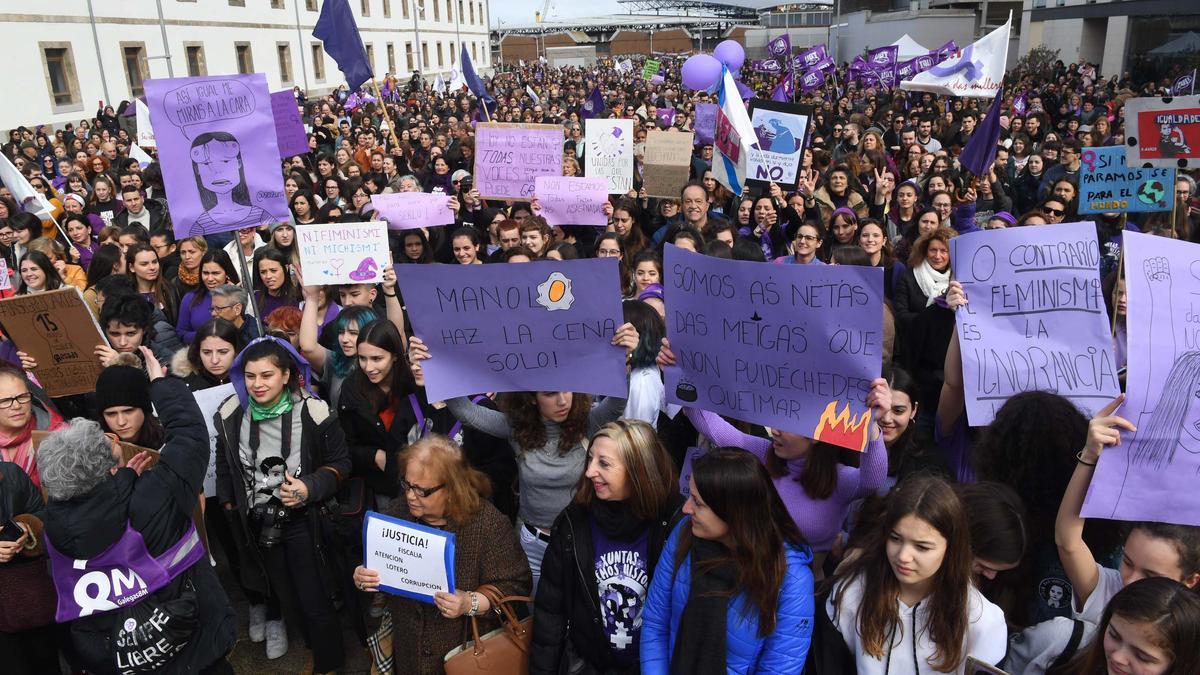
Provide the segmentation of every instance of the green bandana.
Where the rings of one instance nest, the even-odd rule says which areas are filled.
[[[273,419],[287,413],[291,412],[294,404],[292,399],[291,392],[286,392],[281,396],[277,402],[269,406],[260,404],[250,396],[249,405],[252,420],[256,422]]]

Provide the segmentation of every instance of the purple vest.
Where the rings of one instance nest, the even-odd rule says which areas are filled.
[[[158,557],[151,556],[140,533],[129,525],[120,539],[98,556],[85,560],[77,560],[59,553],[47,536],[46,544],[58,598],[56,622],[64,623],[96,613],[102,613],[134,605],[163,587],[204,557],[205,553],[194,524],[190,523],[187,531],[181,539]]]

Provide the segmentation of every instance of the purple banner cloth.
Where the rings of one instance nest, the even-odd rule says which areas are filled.
[[[791,51],[790,35],[785,33],[769,41],[767,48],[767,53],[774,59],[786,60]]]
[[[608,218],[604,211],[604,205],[608,200],[609,181],[605,178],[539,176],[535,180],[535,194],[541,207],[541,214],[549,225],[578,225],[607,226]]]
[[[1099,276],[1099,251],[1094,223],[1086,222],[975,232],[951,240],[952,267],[971,302],[955,313],[961,351],[967,415],[971,426],[986,426],[1009,397],[1025,391],[1049,391],[1068,398],[1089,416],[1119,393],[1112,339]]]
[[[696,136],[696,145],[713,144],[718,107],[716,103],[697,103],[695,107],[695,125],[694,129]]]
[[[817,70],[809,70],[802,75],[799,79],[800,88],[805,93],[810,93],[821,87],[824,82],[824,78],[822,72]]]
[[[371,196],[371,203],[379,217],[387,221],[389,229],[400,230],[454,224],[454,213],[448,205],[449,197],[441,193],[403,192],[379,194]]]
[[[542,391],[569,391],[624,397],[627,393],[625,351],[610,343],[617,329],[623,323],[617,262],[612,259],[591,259],[530,264],[456,265],[406,265],[396,272],[415,334],[424,341],[432,357],[422,363],[430,401],[483,392]]]
[[[175,233],[177,239],[223,232],[288,220],[289,212],[283,185],[270,92],[263,74],[146,80],[146,92]]]
[[[310,151],[307,135],[294,94],[291,90],[271,92],[271,102],[276,132],[277,142],[281,159],[304,154]]]
[[[879,71],[880,69],[889,68],[897,62],[898,50],[898,46],[892,45],[873,49],[868,51],[866,59],[873,69]]]
[[[937,63],[940,63],[953,56],[960,50],[954,40],[950,40],[945,44],[930,53],[936,55]]]
[[[766,60],[755,60],[751,62],[751,69],[758,72],[775,73],[781,73],[784,69],[780,62],[774,59],[768,59]]]
[[[1001,132],[1000,118],[1003,93],[1002,89],[997,91],[995,96],[984,118],[971,135],[962,151],[959,159],[962,166],[976,176],[984,176],[995,161]]]
[[[670,127],[674,122],[676,111],[673,107],[670,108],[656,108],[656,118],[659,124],[663,127]]]
[[[1027,115],[1029,110],[1028,99],[1026,92],[1022,91],[1014,100],[1012,106],[1013,112],[1020,116]]]
[[[1195,299],[1200,293],[1200,246],[1155,235],[1125,232],[1123,250],[1128,299],[1128,350],[1127,399],[1116,413],[1136,425],[1137,433],[1122,430],[1122,444],[1104,449],[1082,510],[1082,516],[1131,521],[1152,521],[1200,526],[1200,500],[1197,496],[1197,474],[1200,469],[1200,411],[1195,394],[1200,384],[1200,350],[1196,349],[1200,332],[1195,321]]]
[[[1195,85],[1195,80],[1197,76],[1197,68],[1190,73],[1184,74],[1175,80],[1171,89],[1171,94],[1175,96],[1182,95],[1186,92],[1190,93],[1194,93]]]
[[[865,401],[881,366],[883,280],[881,268],[847,266],[766,264],[709,257],[667,245],[664,260],[669,337],[678,365],[664,371],[667,402],[700,408],[860,451],[866,447],[872,414]]]
[[[815,66],[824,59],[829,58],[825,44],[820,44],[798,54],[792,61],[793,69],[798,70],[805,70]]]

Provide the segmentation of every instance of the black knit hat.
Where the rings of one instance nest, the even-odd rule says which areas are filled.
[[[141,409],[147,415],[151,414],[151,402],[149,390],[149,380],[145,372],[139,368],[127,365],[113,365],[104,369],[97,380],[95,395],[97,408],[101,413],[111,407],[132,407]]]

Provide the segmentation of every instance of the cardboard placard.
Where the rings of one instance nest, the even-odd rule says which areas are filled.
[[[1125,104],[1127,165],[1131,167],[1159,167],[1183,169],[1195,168],[1200,162],[1200,96],[1142,97],[1129,99]]]
[[[643,182],[643,186],[649,196],[658,197],[677,198],[683,185],[688,182],[695,135],[691,132],[674,132],[651,130],[647,135],[645,150]]]
[[[44,389],[53,397],[94,392],[97,378],[103,369],[94,353],[97,346],[109,344],[77,287],[73,287],[27,295],[20,295],[0,300],[0,325],[20,350],[30,355],[39,364],[34,373]]]
[[[474,168],[475,186],[484,199],[528,199],[534,195],[534,179],[539,175],[562,176],[562,151],[564,140],[562,127],[558,125],[502,123],[483,123],[476,126],[476,148]]]

